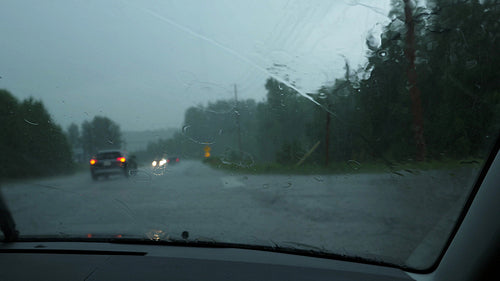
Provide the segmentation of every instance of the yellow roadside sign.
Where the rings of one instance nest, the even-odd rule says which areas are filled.
[[[204,147],[204,152],[205,152],[204,154],[205,158],[209,158],[211,154],[210,155],[211,147],[207,145]]]

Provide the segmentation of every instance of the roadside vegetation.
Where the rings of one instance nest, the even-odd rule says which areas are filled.
[[[2,131],[0,135],[0,181],[8,179],[41,177],[72,173],[84,169],[88,169],[87,161],[93,153],[101,149],[120,148],[122,144],[120,129],[118,125],[107,117],[97,116],[91,121],[84,121],[80,127],[73,123],[66,132],[53,120],[42,101],[30,98],[20,101],[8,91],[0,89],[0,127]]]
[[[0,89],[0,149],[1,153],[0,162],[0,180],[11,178],[21,178],[54,175],[71,172],[74,168],[72,159],[71,148],[63,131],[59,125],[55,124],[42,102],[31,98],[20,101],[15,98],[9,91]]]
[[[389,16],[392,20],[383,30],[382,34],[370,34],[366,39],[368,63],[356,68],[345,62],[345,76],[333,83],[319,88],[317,92],[306,94],[318,104],[312,102],[291,87],[296,81],[279,81],[270,77],[266,83],[267,97],[264,101],[244,100],[222,100],[189,108],[185,113],[184,125],[174,137],[152,143],[147,147],[150,154],[174,151],[187,157],[203,159],[214,167],[257,173],[299,173],[371,171],[418,169],[437,169],[467,165],[479,165],[489,152],[500,131],[500,57],[496,50],[500,50],[500,24],[500,5],[495,1],[460,1],[450,5],[445,1],[431,0],[424,6],[411,6],[411,2],[393,1]],[[209,147],[209,155],[204,151]]]
[[[484,159],[452,160],[447,160],[443,161],[431,160],[419,162],[405,163],[394,163],[390,166],[382,162],[372,162],[360,163],[356,161],[352,161],[332,163],[328,166],[311,164],[299,165],[285,165],[277,163],[259,163],[249,166],[243,166],[236,163],[226,162],[215,156],[210,158],[206,158],[202,161],[213,168],[225,170],[231,173],[242,174],[282,174],[315,175],[352,174],[390,173],[401,176],[408,174],[418,174],[422,171],[432,170],[453,171],[465,168],[469,168],[480,169],[484,163]]]
[[[79,164],[79,168],[83,162],[88,169],[87,161],[99,150],[114,149],[121,149],[123,144],[121,129],[119,125],[108,117],[100,116],[96,116],[90,121],[85,121],[79,126],[73,123],[68,128],[66,132],[68,139],[72,146],[74,161]]]
[[[297,82],[285,76],[282,81],[270,77],[265,83],[266,97],[263,101],[230,99],[216,101],[188,108],[185,113],[183,126],[170,138],[150,143],[145,151],[136,152],[138,162],[148,163],[155,157],[173,154],[182,158],[202,159],[213,167],[252,173],[342,173],[413,170],[443,169],[467,165],[480,165],[500,133],[500,51],[500,6],[497,1],[460,1],[451,5],[446,1],[430,0],[419,6],[410,5],[411,1],[394,0],[388,17],[392,20],[383,29],[381,34],[369,34],[366,40],[368,62],[361,66],[351,66],[346,59],[344,77],[321,87],[315,93],[299,93],[294,89]],[[119,125],[105,116],[98,116],[79,125],[72,123],[66,131],[54,122],[41,101],[31,98],[19,101],[8,91],[0,89],[0,152],[0,179],[54,175],[73,171],[79,167],[84,167],[92,154],[101,149],[122,148],[124,143]]]

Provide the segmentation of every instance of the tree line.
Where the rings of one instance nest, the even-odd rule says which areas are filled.
[[[90,121],[84,121],[79,127],[77,124],[73,123],[68,127],[67,132],[68,139],[72,146],[74,157],[76,162],[85,162],[93,156],[98,150],[115,149],[121,149],[123,144],[122,133],[119,125],[108,117],[102,116],[96,116]]]
[[[0,126],[2,131],[0,135],[0,150],[2,155],[0,158],[0,179],[11,178],[20,178],[37,176],[54,175],[71,171],[72,165],[72,159],[71,148],[63,131],[59,125],[55,124],[45,107],[41,101],[30,98],[20,101],[15,98],[9,91],[0,89]]]
[[[368,63],[354,70],[346,61],[344,77],[336,80],[333,86],[324,86],[310,96],[322,106],[317,106],[283,83],[269,77],[265,85],[267,92],[266,100],[261,102],[251,100],[220,100],[186,110],[183,128],[172,138],[149,144],[148,150],[151,154],[170,151],[193,157],[204,157],[203,147],[210,146],[212,155],[229,162],[247,165],[257,162],[277,162],[283,164],[295,164],[302,160],[311,164],[324,165],[335,162],[358,161],[373,161],[398,162],[470,158],[485,156],[500,131],[500,60],[498,56],[500,32],[500,9],[498,1],[427,1],[425,6],[417,6],[411,1],[394,0],[389,15],[390,23],[384,27],[379,45],[371,34],[366,40]]]
[[[42,102],[31,97],[20,101],[8,91],[0,89],[0,128],[2,132],[0,136],[0,151],[2,155],[0,159],[0,180],[12,178],[24,178],[55,175],[73,172],[75,168],[75,163],[85,163],[96,151],[104,149],[121,148],[122,142],[120,127],[108,117],[96,116],[90,121],[84,121],[80,127],[75,124],[71,124],[66,131],[56,124]]]

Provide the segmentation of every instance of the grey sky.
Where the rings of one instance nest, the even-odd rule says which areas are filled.
[[[2,1],[0,12],[0,32],[2,39],[0,46],[0,88],[8,89],[20,99],[32,96],[43,101],[56,122],[66,127],[72,122],[79,123],[96,115],[105,115],[119,123],[123,130],[135,130],[178,127],[182,124],[184,111],[188,107],[216,100],[233,98],[233,83],[238,85],[239,99],[253,98],[259,101],[265,98],[264,82],[271,74],[280,79],[290,78],[302,93],[311,92],[343,75],[344,55],[354,67],[365,62],[365,39],[371,30],[376,30],[387,21],[388,1],[149,1],[56,0],[50,1]]]

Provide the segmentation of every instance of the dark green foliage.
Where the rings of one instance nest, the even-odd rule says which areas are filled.
[[[257,134],[261,142],[260,151],[261,160],[268,161],[275,161],[277,152],[284,149],[284,144],[299,143],[306,147],[312,146],[316,141],[310,139],[307,135],[307,131],[308,127],[312,121],[314,111],[316,106],[306,99],[301,96],[294,90],[282,83],[273,79],[268,79],[265,86],[267,91],[267,102],[259,104],[258,113]]]
[[[426,145],[426,160],[458,159],[482,157],[487,153],[500,130],[500,21],[500,4],[496,1],[427,1],[425,7],[411,6],[410,12],[414,26],[415,72],[410,71],[407,21],[404,10],[405,2],[401,0],[393,0],[389,17],[393,20],[383,29],[380,46],[373,45],[368,38],[368,65],[353,72],[346,62],[344,78],[336,80],[333,86],[321,87],[316,94],[312,95],[321,106],[315,105],[284,84],[271,78],[266,81],[267,99],[262,102],[246,101],[237,105],[232,101],[218,101],[207,106],[192,107],[186,111],[184,131],[174,138],[157,144],[163,148],[182,147],[182,151],[196,157],[203,157],[203,148],[208,142],[212,149],[212,154],[219,157],[222,162],[236,162],[245,155],[251,155],[255,162],[274,162],[290,166],[296,164],[319,140],[320,144],[305,160],[303,164],[312,166],[353,163],[382,162],[392,167],[394,163],[411,162],[417,160],[416,123],[415,103],[410,94],[414,84],[420,94],[423,124],[423,134]],[[239,117],[243,152],[238,151],[237,122]],[[416,73],[416,84],[409,83],[409,77]]]
[[[492,0],[480,5],[477,1],[427,1],[427,8],[416,8],[413,12],[416,36],[416,52],[417,86],[420,90],[423,110],[424,131],[429,159],[476,157],[484,155],[500,130],[499,115],[500,64],[498,52],[500,48],[498,37],[500,33],[498,18],[500,18],[500,5]],[[355,149],[363,153],[352,159],[363,160],[371,159],[366,155],[372,155],[375,159],[380,157],[391,160],[404,161],[415,159],[415,144],[413,126],[412,104],[408,90],[408,64],[405,55],[405,38],[406,34],[402,1],[393,1],[393,11],[394,19],[385,29],[382,35],[382,44],[378,47],[370,47],[368,70],[359,70],[370,74],[370,78],[360,82],[359,92],[354,95],[355,110],[350,113],[359,116],[359,120],[347,120],[354,132],[358,131],[362,141]],[[336,101],[343,106],[348,106],[345,101]],[[346,117],[347,111],[339,117]]]
[[[68,127],[67,134],[68,140],[70,144],[74,147],[78,147],[81,146],[80,130],[79,129],[78,125],[77,125],[73,123]]]
[[[297,141],[293,141],[291,142],[285,141],[282,145],[281,149],[276,153],[276,162],[280,164],[288,165],[292,165],[298,163],[300,159],[304,156],[305,152],[301,144]]]
[[[427,132],[427,136],[433,145],[433,156],[443,155],[450,157],[455,157],[462,154],[478,156],[489,148],[487,144],[495,138],[500,128],[498,121],[500,85],[500,57],[498,53],[500,46],[498,38],[500,34],[500,5],[495,1],[485,1],[484,5],[476,1],[460,1],[452,6],[435,4],[441,11],[431,18],[425,30],[434,32],[427,32],[421,48],[428,62],[420,66],[420,73],[423,78],[421,86],[426,94],[426,122],[431,123]]]
[[[58,125],[54,123],[42,102],[29,98],[19,103],[7,90],[0,90],[0,121],[2,133],[0,139],[0,149],[2,156],[0,163],[0,178],[9,178],[28,177],[52,175],[70,171],[72,166],[72,157],[70,147],[62,130]]]
[[[86,159],[89,159],[95,153],[100,150],[113,149],[120,149],[122,144],[121,133],[120,126],[110,119],[106,117],[100,116],[95,116],[92,121],[83,121],[81,128],[81,138],[80,140]]]
[[[257,151],[258,145],[258,141],[256,133],[256,118],[257,104],[252,100],[239,101],[237,104],[233,101],[218,101],[214,103],[210,103],[206,106],[190,107],[185,114],[185,124],[182,129],[171,138],[167,140],[160,140],[157,142],[149,144],[147,150],[151,157],[157,157],[167,154],[193,158],[204,158],[204,146],[209,146],[211,150],[211,154],[217,155],[232,159],[238,159],[245,163],[252,160]],[[240,128],[239,133],[241,137],[241,152],[239,148],[238,133],[238,123]]]

